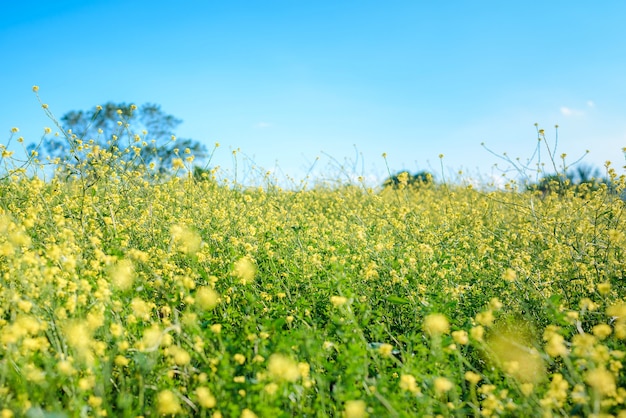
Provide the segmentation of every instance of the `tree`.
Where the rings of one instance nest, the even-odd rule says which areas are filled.
[[[432,174],[427,171],[421,171],[412,175],[408,171],[404,171],[397,174],[393,175],[388,178],[383,182],[383,186],[386,187],[400,188],[402,185],[405,186],[417,187],[419,186],[431,184],[433,182],[433,178]]]
[[[98,106],[88,111],[70,111],[61,117],[61,123],[67,137],[56,137],[45,143],[45,148],[49,155],[65,161],[71,161],[71,155],[79,150],[81,144],[91,142],[101,148],[113,152],[120,151],[121,157],[128,160],[132,159],[147,165],[152,163],[161,170],[170,166],[177,153],[183,154],[186,150],[200,160],[206,156],[206,148],[200,143],[192,139],[175,139],[175,131],[182,121],[162,111],[160,105],[147,103],[139,107],[125,103],[109,102],[102,106]],[[135,152],[124,153],[124,150],[134,148]]]
[[[610,185],[610,181],[600,176],[600,172],[597,168],[584,164],[576,167],[575,171],[567,171],[566,173],[552,174],[545,175],[536,183],[528,185],[527,189],[531,191],[537,191],[541,192],[543,196],[554,193],[561,195],[565,194],[569,189],[576,194],[580,195],[597,190],[604,184]]]

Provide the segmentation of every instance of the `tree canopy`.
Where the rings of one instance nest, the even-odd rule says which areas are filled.
[[[398,188],[402,186],[416,187],[433,183],[433,176],[430,172],[426,171],[422,171],[412,174],[406,171],[403,171],[391,176],[384,181],[383,184],[384,187],[389,187]]]
[[[147,103],[139,107],[131,104],[110,102],[86,111],[80,110],[68,112],[59,119],[67,137],[57,137],[50,139],[44,147],[50,156],[64,160],[70,160],[71,153],[80,147],[81,143],[89,142],[109,151],[119,151],[135,147],[136,152],[129,155],[145,164],[152,164],[161,169],[170,165],[179,152],[191,154],[200,159],[206,157],[206,148],[199,142],[192,139],[175,137],[175,130],[183,121],[164,112],[159,105]]]

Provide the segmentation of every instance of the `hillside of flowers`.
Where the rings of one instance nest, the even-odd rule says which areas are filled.
[[[265,187],[251,187],[218,179],[210,169],[193,176],[193,158],[182,153],[166,170],[156,170],[132,158],[133,150],[105,149],[69,137],[74,143],[71,159],[54,161],[54,174],[45,176],[32,170],[39,162],[34,153],[22,164],[3,145],[0,187],[0,418],[110,416],[288,417],[535,416],[626,416],[626,373],[623,367],[626,350],[626,243],[625,202],[618,197],[625,180],[607,165],[612,186],[556,194],[522,190],[511,183],[506,189],[488,192],[458,185],[424,184],[371,189],[358,183],[285,190],[268,181]]]

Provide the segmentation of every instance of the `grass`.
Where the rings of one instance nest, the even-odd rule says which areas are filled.
[[[190,162],[180,161],[165,175],[132,161],[82,142],[70,171],[60,161],[55,175],[45,181],[23,169],[37,167],[36,154],[25,165],[2,153],[7,174],[0,183],[0,416],[199,416],[203,417],[328,416],[360,417],[449,416],[626,416],[626,377],[623,369],[626,335],[624,202],[604,186],[585,194],[546,195],[509,189],[486,192],[463,186],[430,184],[375,190],[356,184],[283,191],[269,180],[263,188],[218,181],[209,170],[201,178],[192,176]],[[622,191],[625,181],[609,168],[613,186]]]

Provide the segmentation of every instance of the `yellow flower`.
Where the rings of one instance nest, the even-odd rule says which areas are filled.
[[[151,304],[137,297],[132,299],[131,304],[131,308],[133,311],[134,315],[146,321],[150,319],[152,311],[152,307]]]
[[[437,336],[443,334],[448,333],[449,329],[449,323],[446,317],[442,314],[431,314],[425,317],[423,326],[424,330],[428,335],[433,336]]]
[[[208,310],[215,308],[217,305],[219,300],[219,296],[213,288],[209,287],[200,287],[196,293],[195,302],[201,309]]]
[[[347,302],[347,298],[343,296],[331,296],[330,299],[331,304],[336,307],[338,307],[346,304]]]
[[[470,334],[472,338],[478,341],[482,341],[483,340],[484,332],[484,328],[480,325],[474,327],[470,330]]]
[[[172,169],[176,170],[179,169],[184,169],[185,167],[183,160],[180,158],[174,158],[172,161]]]
[[[464,330],[457,330],[459,331],[454,331],[452,332],[452,336],[455,342],[461,345],[465,345],[469,343],[468,333]]]
[[[610,396],[614,394],[616,390],[616,384],[614,375],[608,371],[602,368],[592,370],[588,371],[585,376],[585,382],[590,386],[596,390],[600,395],[608,395]]]
[[[196,254],[200,250],[202,242],[201,236],[196,232],[184,225],[171,225],[170,231],[173,242],[181,252],[190,255]]]
[[[535,383],[541,379],[545,373],[544,365],[541,357],[535,349],[528,347],[525,339],[523,335],[515,331],[504,331],[495,333],[489,337],[486,343],[492,356],[492,358],[501,369],[522,383]]]
[[[400,377],[400,381],[399,385],[401,389],[410,392],[414,394],[418,394],[421,393],[414,376],[407,374],[402,374]]]
[[[257,418],[257,415],[251,410],[247,408],[245,408],[242,412],[240,416],[240,418]]]
[[[240,365],[242,365],[245,363],[246,359],[247,358],[243,355],[239,353],[238,353],[233,356],[233,360]]]
[[[593,334],[601,340],[605,339],[607,337],[612,333],[612,329],[610,325],[606,324],[599,324],[594,326],[592,330]]]
[[[441,394],[445,393],[451,390],[454,386],[452,382],[446,378],[442,377],[436,377],[433,382],[434,388],[436,393]]]
[[[610,293],[611,288],[611,284],[608,282],[603,282],[605,283],[601,283],[596,286],[598,293],[600,293],[602,295],[606,295]]]
[[[188,352],[182,348],[178,346],[169,346],[169,352],[176,365],[180,366],[184,366],[190,363],[191,358]]]
[[[388,357],[391,356],[393,350],[393,346],[392,345],[387,343],[382,343],[378,348],[379,353],[384,357]]]
[[[476,322],[484,326],[491,326],[495,320],[492,309],[485,311],[481,312],[476,315]]]
[[[466,371],[464,375],[465,380],[474,385],[476,385],[481,379],[482,381],[482,376],[472,371]]]
[[[198,387],[195,391],[198,401],[199,405],[204,408],[214,408],[216,405],[216,399],[211,393],[209,389],[205,387]]]
[[[119,356],[116,356],[114,361],[116,365],[120,367],[124,367],[128,365],[130,361],[129,359],[121,355],[117,355]]]
[[[139,349],[142,351],[152,351],[157,349],[163,340],[163,334],[159,326],[155,324],[150,328],[144,331],[142,339],[139,344]]]
[[[346,401],[344,410],[343,415],[344,418],[364,418],[368,417],[367,408],[366,403],[362,400],[349,400],[351,401]]]
[[[272,354],[269,359],[267,368],[270,375],[277,380],[282,380],[292,382],[294,382],[299,379],[301,375],[297,362],[288,357],[281,354]]]
[[[110,275],[112,283],[114,286],[121,290],[128,290],[132,286],[134,278],[134,268],[133,264],[131,260],[123,259],[118,262],[111,270]]]
[[[58,362],[56,366],[57,366],[57,370],[62,374],[68,376],[70,376],[74,374],[76,370],[75,370],[70,361],[66,360],[61,360],[63,361]]]
[[[505,270],[502,276],[502,279],[505,281],[509,282],[513,282],[516,280],[517,276],[516,272],[512,269],[509,268]]]
[[[157,396],[157,412],[161,415],[174,415],[183,412],[178,398],[172,391],[168,390],[164,390],[159,392]]]
[[[240,283],[244,285],[252,282],[256,274],[256,267],[250,258],[246,256],[240,259],[234,264],[233,275],[240,279]]]

